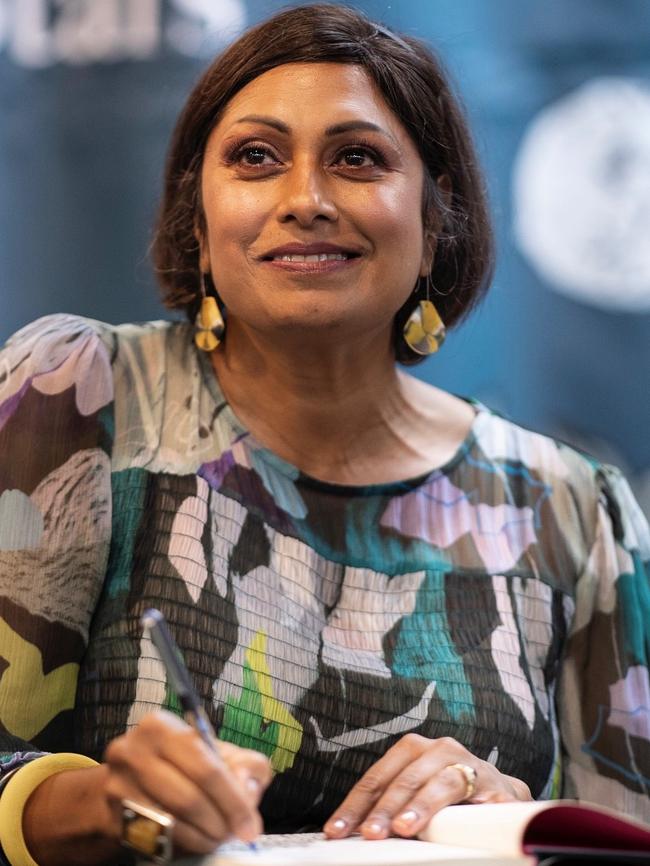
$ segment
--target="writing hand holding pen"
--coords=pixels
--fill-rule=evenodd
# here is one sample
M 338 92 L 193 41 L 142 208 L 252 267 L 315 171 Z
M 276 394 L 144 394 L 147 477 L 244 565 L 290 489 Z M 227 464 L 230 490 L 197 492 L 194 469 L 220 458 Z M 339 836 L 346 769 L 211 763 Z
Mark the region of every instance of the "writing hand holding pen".
M 42 866 L 89 866 L 123 861 L 125 843 L 141 852 L 157 852 L 153 862 L 168 863 L 173 856 L 210 854 L 224 840 L 233 836 L 250 843 L 262 832 L 262 822 L 257 806 L 272 776 L 269 760 L 257 752 L 220 741 L 217 751 L 201 707 L 184 697 L 182 688 L 178 697 L 190 717 L 195 712 L 194 728 L 170 712 L 161 710 L 145 715 L 138 724 L 108 743 L 102 764 L 82 769 L 72 769 L 49 776 L 33 792 L 23 814 L 23 835 L 31 856 Z M 137 836 L 137 830 L 154 828 L 155 838 Z M 130 813 L 135 814 L 133 825 L 128 823 Z M 153 820 L 146 818 L 146 811 L 152 812 Z
M 195 762 L 192 767 L 192 780 L 204 789 L 199 799 L 194 791 L 187 805 L 182 806 L 182 818 L 187 819 L 193 810 L 187 806 L 193 804 L 205 819 L 201 826 L 207 829 L 207 819 L 211 807 L 214 823 L 208 838 L 219 842 L 232 835 L 250 843 L 262 831 L 262 822 L 256 807 L 272 776 L 268 759 L 254 751 L 240 748 L 218 740 L 163 616 L 158 610 L 152 608 L 145 612 L 141 620 L 159 654 L 167 672 L 168 684 L 177 696 L 186 722 L 192 727 L 190 732 L 174 715 L 162 712 L 151 714 L 167 728 L 183 726 L 186 742 Z M 189 753 L 185 756 L 175 755 L 171 762 L 180 769 L 188 769 Z M 165 806 L 158 795 L 157 802 L 178 820 L 176 813 Z

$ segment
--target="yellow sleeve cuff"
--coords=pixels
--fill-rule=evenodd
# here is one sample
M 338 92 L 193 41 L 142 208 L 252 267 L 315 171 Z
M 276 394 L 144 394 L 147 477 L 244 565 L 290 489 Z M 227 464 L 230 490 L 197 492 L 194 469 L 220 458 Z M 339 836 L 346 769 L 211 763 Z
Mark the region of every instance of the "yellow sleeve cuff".
M 49 777 L 63 771 L 94 767 L 98 763 L 85 756 L 71 753 L 60 753 L 43 756 L 30 762 L 16 771 L 8 782 L 0 798 L 0 843 L 7 858 L 12 866 L 38 866 L 28 851 L 23 834 L 22 818 L 25 805 L 31 794 L 39 784 Z

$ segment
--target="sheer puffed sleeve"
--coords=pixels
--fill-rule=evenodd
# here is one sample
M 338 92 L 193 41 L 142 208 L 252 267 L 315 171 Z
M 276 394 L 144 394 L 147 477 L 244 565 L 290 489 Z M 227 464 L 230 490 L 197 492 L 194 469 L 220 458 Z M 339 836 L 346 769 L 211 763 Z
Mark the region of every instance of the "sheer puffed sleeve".
M 615 468 L 597 467 L 599 496 L 595 509 L 595 529 L 585 566 L 576 586 L 575 613 L 564 662 L 558 703 L 564 748 L 563 795 L 603 804 L 650 821 L 650 532 L 648 525 L 625 480 Z
M 28 326 L 11 338 L 0 352 L 0 776 L 6 778 L 11 771 L 45 751 L 72 751 L 72 718 L 79 664 L 88 643 L 89 624 L 102 586 L 110 542 L 110 438 L 113 394 L 110 329 L 73 316 L 49 316 Z

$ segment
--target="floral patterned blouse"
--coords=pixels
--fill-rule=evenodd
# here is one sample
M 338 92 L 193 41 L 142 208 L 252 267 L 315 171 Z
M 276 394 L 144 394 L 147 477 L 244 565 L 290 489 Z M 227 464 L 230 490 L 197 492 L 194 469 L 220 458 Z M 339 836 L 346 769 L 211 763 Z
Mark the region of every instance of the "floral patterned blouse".
M 189 325 L 165 322 L 114 327 L 64 314 L 44 318 L 15 334 L 0 355 L 0 768 L 4 773 L 45 751 L 75 751 L 100 759 L 107 742 L 157 707 L 178 708 L 157 652 L 140 627 L 140 615 L 151 605 L 163 610 L 221 738 L 268 754 L 276 774 L 261 807 L 269 830 L 289 830 L 323 821 L 371 764 L 407 732 L 454 737 L 478 756 L 527 782 L 536 798 L 570 796 L 600 802 L 650 820 L 650 706 L 648 664 L 650 649 L 650 531 L 622 476 L 566 445 L 517 426 L 476 403 L 473 427 L 452 460 L 420 477 L 360 487 L 326 483 L 310 478 L 257 443 L 226 404 L 208 358 L 195 349 Z

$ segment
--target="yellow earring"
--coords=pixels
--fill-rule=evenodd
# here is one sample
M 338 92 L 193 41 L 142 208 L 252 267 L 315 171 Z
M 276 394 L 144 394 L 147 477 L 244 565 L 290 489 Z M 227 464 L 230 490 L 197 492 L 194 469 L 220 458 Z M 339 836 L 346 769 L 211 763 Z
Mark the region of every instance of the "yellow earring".
M 201 271 L 201 288 L 202 298 L 200 308 L 195 320 L 195 333 L 194 338 L 196 346 L 203 351 L 210 352 L 217 348 L 221 341 L 225 328 L 225 324 L 215 297 L 207 295 L 205 288 L 205 274 Z
M 429 278 L 427 278 L 427 299 L 420 301 L 407 320 L 403 330 L 404 340 L 411 349 L 418 354 L 426 356 L 437 352 L 444 342 L 446 331 L 444 324 L 436 308 L 429 298 Z

